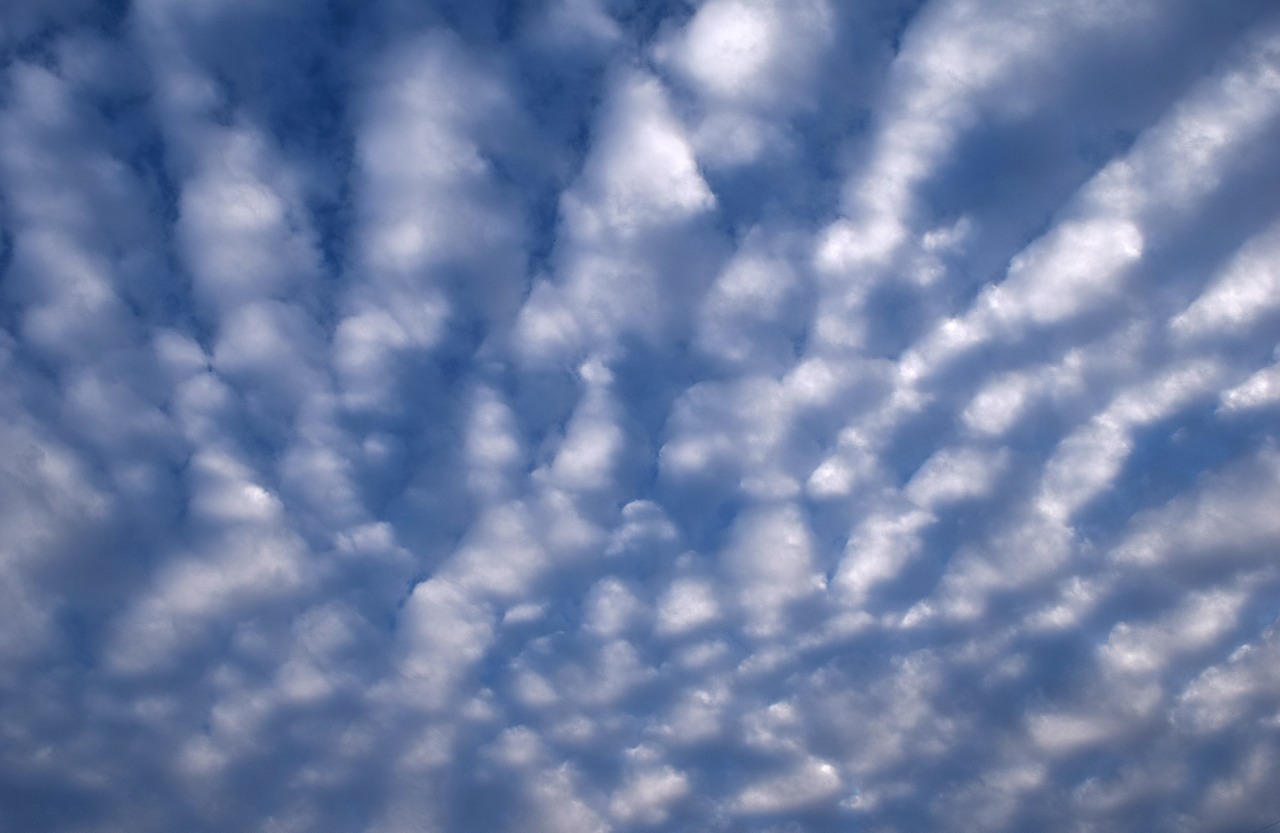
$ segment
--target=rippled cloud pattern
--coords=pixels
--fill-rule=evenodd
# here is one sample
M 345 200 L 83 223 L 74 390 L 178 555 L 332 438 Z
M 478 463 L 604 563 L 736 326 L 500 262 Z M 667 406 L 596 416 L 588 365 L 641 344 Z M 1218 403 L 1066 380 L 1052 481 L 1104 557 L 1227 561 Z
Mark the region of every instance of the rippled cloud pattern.
M 7 0 L 0 22 L 0 830 L 39 833 L 504 833 L 1003 831 L 1245 833 L 1280 818 L 1280 6 L 1272 0 Z

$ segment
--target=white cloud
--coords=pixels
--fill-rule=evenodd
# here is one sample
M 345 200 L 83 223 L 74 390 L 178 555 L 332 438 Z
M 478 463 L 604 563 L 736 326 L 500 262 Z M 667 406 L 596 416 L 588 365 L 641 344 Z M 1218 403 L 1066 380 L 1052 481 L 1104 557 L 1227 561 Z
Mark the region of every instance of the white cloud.
M 1273 226 L 1252 238 L 1237 252 L 1228 266 L 1188 308 L 1171 321 L 1171 327 L 1179 336 L 1192 337 L 1215 333 L 1233 334 L 1248 328 L 1261 318 L 1272 312 L 1280 292 L 1280 276 L 1276 264 L 1280 251 L 1280 225 Z
M 699 159 L 714 167 L 732 167 L 754 162 L 768 149 L 783 150 L 791 144 L 786 117 L 814 106 L 811 93 L 825 54 L 834 39 L 835 14 L 824 0 L 784 3 L 769 0 L 711 0 L 701 5 L 686 26 L 655 45 L 654 56 L 696 94 L 702 111 L 695 123 L 693 141 Z
M 701 5 L 675 44 L 669 46 L 675 66 L 706 95 L 741 103 L 780 104 L 779 99 L 803 89 L 823 48 L 830 37 L 832 14 L 823 2 L 804 2 L 789 4 L 735 0 L 710 0 Z
M 701 175 L 684 130 L 673 115 L 666 91 L 656 78 L 637 72 L 625 72 L 610 81 L 608 101 L 595 128 L 594 140 L 577 181 L 562 195 L 559 268 L 554 286 L 536 285 L 517 322 L 517 345 L 528 359 L 570 358 L 582 349 L 612 350 L 612 341 L 621 336 L 638 336 L 652 340 L 671 336 L 671 320 L 685 316 L 682 307 L 697 286 L 704 244 L 687 230 L 715 205 L 715 199 Z
M 476 661 L 480 659 L 493 638 L 494 618 L 488 606 L 471 600 L 455 585 L 443 579 L 433 579 L 417 585 L 406 605 L 403 628 L 405 644 L 402 664 L 408 695 L 428 709 L 442 710 L 454 701 L 458 684 Z
M 691 790 L 686 776 L 669 766 L 639 772 L 633 776 L 624 787 L 615 794 L 610 802 L 611 815 L 622 824 L 660 824 L 670 817 L 668 805 L 686 796 Z
M 1000 454 L 985 453 L 974 449 L 942 449 L 928 460 L 906 485 L 904 491 L 913 501 L 927 508 L 937 504 L 983 496 L 989 491 L 1005 463 Z
M 720 604 L 715 587 L 708 578 L 679 578 L 665 591 L 659 602 L 658 611 L 658 633 L 663 634 L 679 634 L 699 627 L 718 619 L 720 615 Z
M 17 830 L 548 831 L 1039 828 L 1253 829 L 1276 817 L 1280 454 L 1276 448 L 1276 140 L 1280 133 L 1276 14 L 1267 0 L 1123 2 L 716 0 L 684 5 L 559 0 L 525 8 L 492 3 L 139 3 L 114 8 L 65 3 L 0 16 L 0 440 L 0 828 Z
M 832 798 L 841 792 L 841 779 L 835 767 L 827 762 L 810 758 L 790 770 L 765 779 L 744 789 L 735 799 L 732 806 L 744 814 L 779 813 L 797 810 Z

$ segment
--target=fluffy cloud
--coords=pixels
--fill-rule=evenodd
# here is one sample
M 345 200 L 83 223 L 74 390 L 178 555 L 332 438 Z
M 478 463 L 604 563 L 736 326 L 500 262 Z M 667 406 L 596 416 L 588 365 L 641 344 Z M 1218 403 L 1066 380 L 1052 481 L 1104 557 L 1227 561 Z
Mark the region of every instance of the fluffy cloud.
M 0 20 L 0 702 L 0 828 L 47 831 L 424 831 L 1254 829 L 1279 818 L 1280 612 L 1280 373 L 1275 342 L 1280 293 L 1280 21 L 1273 3 L 731 0 L 279 4 L 17 2 Z

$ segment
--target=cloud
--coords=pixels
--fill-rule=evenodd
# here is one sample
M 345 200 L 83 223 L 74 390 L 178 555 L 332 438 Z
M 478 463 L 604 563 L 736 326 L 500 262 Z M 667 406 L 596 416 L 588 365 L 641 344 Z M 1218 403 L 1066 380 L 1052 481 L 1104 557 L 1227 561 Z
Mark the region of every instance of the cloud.
M 1280 817 L 1280 680 L 1276 678 L 1280 463 L 1276 343 L 1280 17 L 1267 0 L 1025 3 L 961 0 L 459 3 L 20 3 L 0 14 L 0 828 L 49 831 L 328 831 L 1253 830 Z

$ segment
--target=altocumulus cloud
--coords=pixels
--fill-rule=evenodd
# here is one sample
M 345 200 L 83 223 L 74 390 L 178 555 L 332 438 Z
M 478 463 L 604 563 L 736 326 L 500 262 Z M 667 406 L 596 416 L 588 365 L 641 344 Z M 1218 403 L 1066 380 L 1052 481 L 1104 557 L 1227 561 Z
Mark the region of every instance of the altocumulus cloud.
M 310 2 L 10 0 L 0 15 L 0 829 L 18 831 L 365 831 L 369 833 L 681 831 L 1250 831 L 1280 816 L 1280 10 L 1272 0 L 607 0 Z

